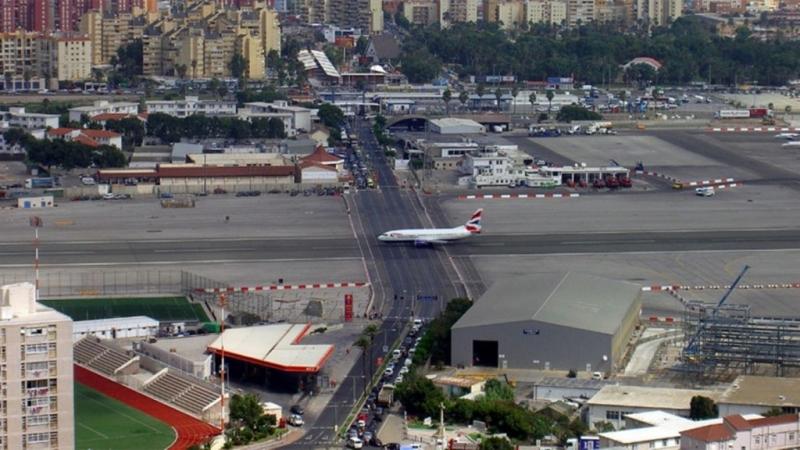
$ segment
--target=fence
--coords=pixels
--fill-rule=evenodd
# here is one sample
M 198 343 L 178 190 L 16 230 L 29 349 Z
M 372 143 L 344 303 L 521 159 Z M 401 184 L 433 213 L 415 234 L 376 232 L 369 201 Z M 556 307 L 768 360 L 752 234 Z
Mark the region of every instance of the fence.
M 97 297 L 143 295 L 147 296 L 163 294 L 179 295 L 184 292 L 182 283 L 183 271 L 155 270 L 134 270 L 130 271 L 99 271 L 87 272 L 49 271 L 41 275 L 39 285 L 41 298 Z M 20 273 L 0 274 L 0 285 L 27 281 L 32 281 L 32 274 Z

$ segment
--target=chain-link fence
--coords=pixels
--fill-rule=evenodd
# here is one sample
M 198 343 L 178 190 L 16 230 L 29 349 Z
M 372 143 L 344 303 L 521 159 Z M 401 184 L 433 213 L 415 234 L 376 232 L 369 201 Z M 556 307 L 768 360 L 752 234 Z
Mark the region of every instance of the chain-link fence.
M 104 271 L 61 272 L 49 270 L 48 272 L 41 274 L 39 282 L 40 297 L 45 299 L 56 298 L 121 296 L 170 294 L 177 295 L 183 293 L 182 285 L 182 271 L 156 270 Z M 15 283 L 26 281 L 32 282 L 32 274 L 18 273 L 0 274 L 0 285 Z

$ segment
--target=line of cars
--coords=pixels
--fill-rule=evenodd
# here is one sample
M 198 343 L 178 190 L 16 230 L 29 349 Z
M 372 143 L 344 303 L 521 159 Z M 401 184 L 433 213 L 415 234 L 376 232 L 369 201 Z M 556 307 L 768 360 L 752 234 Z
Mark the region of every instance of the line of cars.
M 357 416 L 356 420 L 347 432 L 347 447 L 357 449 L 367 446 L 381 448 L 400 448 L 399 444 L 390 443 L 385 444 L 377 438 L 377 431 L 386 411 L 393 402 L 393 390 L 396 385 L 403 382 L 404 377 L 410 370 L 413 356 L 420 341 L 424 323 L 423 319 L 413 319 L 411 329 L 399 347 L 391 352 L 391 360 L 384 371 L 379 382 L 373 388 L 366 400 L 364 406 Z

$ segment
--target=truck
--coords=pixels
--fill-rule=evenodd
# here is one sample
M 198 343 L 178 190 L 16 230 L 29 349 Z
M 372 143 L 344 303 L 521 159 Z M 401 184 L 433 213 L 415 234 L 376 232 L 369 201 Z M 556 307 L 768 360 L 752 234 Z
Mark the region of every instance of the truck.
M 382 406 L 390 406 L 393 402 L 393 395 L 395 386 L 391 384 L 384 384 L 381 388 L 378 394 L 376 404 Z
M 721 110 L 715 113 L 715 118 L 720 119 L 748 118 L 750 118 L 750 110 Z
M 35 178 L 29 178 L 25 180 L 25 186 L 27 189 L 40 188 L 53 188 L 55 185 L 55 180 L 51 177 L 39 177 Z
M 752 118 L 764 118 L 769 116 L 771 111 L 767 108 L 750 108 L 749 111 L 749 117 Z

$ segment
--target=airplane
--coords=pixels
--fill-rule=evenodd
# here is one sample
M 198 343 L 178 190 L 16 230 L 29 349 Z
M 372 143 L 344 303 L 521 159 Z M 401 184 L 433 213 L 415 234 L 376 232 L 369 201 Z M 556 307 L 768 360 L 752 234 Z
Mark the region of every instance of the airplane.
M 481 221 L 483 209 L 479 209 L 472 214 L 469 221 L 464 225 L 453 228 L 402 229 L 388 231 L 378 236 L 378 240 L 385 242 L 413 242 L 417 246 L 439 244 L 446 244 L 452 241 L 464 239 L 476 234 L 481 233 Z
M 796 133 L 780 133 L 776 135 L 775 134 L 775 138 L 782 139 L 793 140 L 799 137 L 800 137 L 800 134 Z
M 800 141 L 790 141 L 783 144 L 782 143 L 782 147 L 800 147 Z

